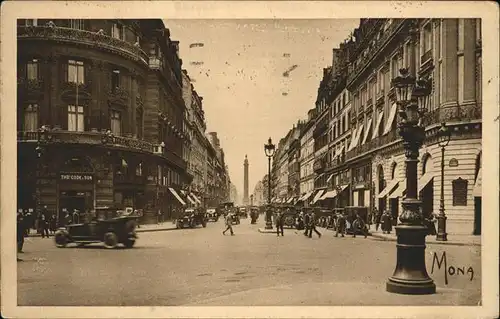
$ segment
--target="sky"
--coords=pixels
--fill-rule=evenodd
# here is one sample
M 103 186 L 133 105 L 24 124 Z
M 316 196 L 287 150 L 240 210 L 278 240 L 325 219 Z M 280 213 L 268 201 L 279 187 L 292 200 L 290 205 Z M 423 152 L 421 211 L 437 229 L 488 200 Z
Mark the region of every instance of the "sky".
M 359 24 L 359 19 L 316 19 L 314 20 L 164 20 L 166 27 L 170 29 L 171 39 L 180 41 L 180 56 L 198 94 L 202 96 L 207 125 L 207 132 L 216 131 L 224 151 L 231 181 L 236 187 L 240 197 L 243 193 L 243 162 L 246 154 L 249 160 L 249 193 L 251 195 L 256 184 L 267 172 L 267 158 L 264 152 L 264 145 L 270 136 L 276 146 L 279 141 L 298 120 L 307 118 L 307 111 L 315 106 L 318 87 L 325 67 L 331 65 L 333 48 L 337 48 Z M 283 72 L 290 70 L 288 77 L 284 77 Z M 194 42 L 204 44 L 193 46 Z

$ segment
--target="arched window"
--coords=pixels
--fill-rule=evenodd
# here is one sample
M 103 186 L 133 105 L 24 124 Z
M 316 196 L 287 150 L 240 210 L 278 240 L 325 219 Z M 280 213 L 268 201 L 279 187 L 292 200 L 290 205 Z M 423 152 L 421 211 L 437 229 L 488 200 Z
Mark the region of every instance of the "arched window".
M 396 173 L 397 163 L 393 163 L 391 167 L 391 179 L 394 179 L 396 177 Z
M 431 171 L 432 169 L 432 163 L 431 159 L 432 159 L 430 154 L 429 153 L 425 153 L 422 160 L 422 175 L 423 175 L 427 172 Z
M 136 167 L 136 176 L 142 176 L 143 166 L 142 162 L 140 162 Z

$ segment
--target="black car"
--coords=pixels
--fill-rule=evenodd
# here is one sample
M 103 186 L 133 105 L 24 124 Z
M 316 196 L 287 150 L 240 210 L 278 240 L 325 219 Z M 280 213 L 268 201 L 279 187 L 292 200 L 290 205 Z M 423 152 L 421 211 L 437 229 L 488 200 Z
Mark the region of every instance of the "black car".
M 96 214 L 94 218 L 87 222 L 75 224 L 70 224 L 57 230 L 55 234 L 55 240 L 56 246 L 60 248 L 65 247 L 70 243 L 75 243 L 82 245 L 99 242 L 103 242 L 106 248 L 115 248 L 118 244 L 122 244 L 127 248 L 133 247 L 136 241 L 137 237 L 135 230 L 136 229 L 138 216 L 127 214 L 122 211 L 105 207 L 96 209 Z
M 184 210 L 184 215 L 176 220 L 176 228 L 180 229 L 187 228 L 194 228 L 199 225 L 201 225 L 205 228 L 207 224 L 207 220 L 205 214 L 204 214 L 199 210 L 191 208 L 189 208 Z

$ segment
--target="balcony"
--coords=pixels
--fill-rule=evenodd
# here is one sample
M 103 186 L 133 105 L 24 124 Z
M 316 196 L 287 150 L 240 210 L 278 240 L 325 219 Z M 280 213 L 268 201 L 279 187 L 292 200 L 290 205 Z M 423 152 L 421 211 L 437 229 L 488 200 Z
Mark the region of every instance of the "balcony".
M 45 25 L 47 26 L 18 26 L 17 31 L 17 36 L 18 40 L 39 40 L 60 42 L 83 45 L 89 48 L 94 48 L 107 50 L 119 55 L 123 56 L 134 61 L 138 61 L 146 65 L 148 64 L 148 57 L 146 54 L 140 47 L 125 41 L 111 37 L 102 33 L 63 27 L 51 26 Z
M 349 75 L 347 81 L 349 83 L 353 82 L 360 74 L 369 64 L 381 49 L 384 48 L 397 32 L 399 28 L 403 25 L 405 19 L 394 19 L 393 23 L 389 27 L 375 44 L 364 58 L 358 57 L 356 67 L 349 67 Z
M 150 69 L 159 70 L 163 70 L 163 64 L 161 60 L 156 57 L 150 57 L 149 60 L 149 65 Z
M 70 144 L 93 145 L 104 145 L 111 148 L 131 150 L 152 154 L 157 154 L 178 167 L 185 169 L 186 163 L 180 156 L 168 150 L 164 146 L 159 152 L 155 152 L 155 150 L 158 146 L 149 142 L 130 137 L 118 136 L 108 136 L 102 133 L 96 132 L 78 132 L 53 130 L 46 133 L 46 141 L 52 144 Z M 32 132 L 18 131 L 17 142 L 36 142 L 43 137 L 40 132 Z

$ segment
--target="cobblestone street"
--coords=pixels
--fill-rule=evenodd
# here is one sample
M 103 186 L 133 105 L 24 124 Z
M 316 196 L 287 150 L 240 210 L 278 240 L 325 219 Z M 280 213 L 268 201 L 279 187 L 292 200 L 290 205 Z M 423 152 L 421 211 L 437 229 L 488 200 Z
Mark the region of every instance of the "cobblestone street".
M 425 296 L 410 296 L 390 294 L 385 291 L 385 281 L 392 274 L 396 259 L 396 243 L 372 238 L 335 238 L 332 232 L 321 229 L 322 238 L 306 239 L 299 230 L 285 230 L 285 237 L 259 233 L 257 229 L 263 226 L 262 218 L 256 226 L 245 219 L 235 229 L 236 236 L 222 236 L 223 222 L 210 223 L 204 228 L 139 233 L 139 239 L 135 248 L 109 250 L 98 244 L 79 248 L 71 246 L 61 249 L 55 247 L 53 239 L 28 238 L 21 258 L 25 261 L 18 262 L 18 305 L 43 306 L 147 306 L 198 305 L 400 305 L 411 303 L 415 305 L 476 305 L 480 298 L 481 271 L 480 266 L 480 246 L 427 245 L 427 270 L 438 286 L 438 294 Z M 448 275 L 448 285 L 445 285 L 444 265 L 431 271 L 434 252 L 440 257 L 446 251 L 447 266 L 474 268 L 473 280 L 468 274 Z

